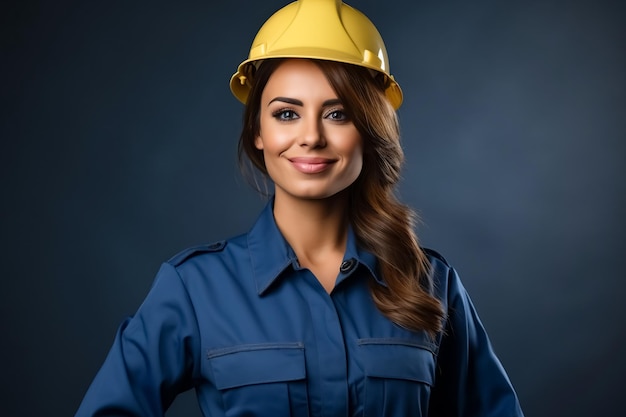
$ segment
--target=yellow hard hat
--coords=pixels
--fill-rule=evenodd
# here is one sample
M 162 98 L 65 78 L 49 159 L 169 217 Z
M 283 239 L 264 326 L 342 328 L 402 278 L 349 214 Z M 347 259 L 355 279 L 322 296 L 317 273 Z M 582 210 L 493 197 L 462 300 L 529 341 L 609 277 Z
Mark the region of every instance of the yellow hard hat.
M 389 71 L 389 63 L 386 49 L 381 36 L 371 21 L 362 13 L 338 0 L 299 0 L 289 4 L 276 12 L 264 23 L 253 41 L 248 58 L 240 64 L 236 73 L 231 77 L 230 86 L 232 92 L 238 100 L 245 104 L 252 84 L 250 66 L 269 58 L 309 58 L 335 61 L 358 65 L 384 74 L 388 80 L 385 94 L 394 108 L 398 109 L 402 102 L 402 91 Z

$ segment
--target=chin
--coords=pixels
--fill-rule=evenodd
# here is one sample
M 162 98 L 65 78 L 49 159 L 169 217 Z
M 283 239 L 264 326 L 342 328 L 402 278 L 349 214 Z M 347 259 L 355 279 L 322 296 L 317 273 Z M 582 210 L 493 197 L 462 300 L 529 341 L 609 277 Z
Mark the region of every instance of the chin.
M 345 188 L 340 190 L 331 190 L 333 191 L 325 190 L 303 190 L 299 192 L 289 193 L 292 197 L 304 200 L 325 200 L 337 198 L 344 195 Z

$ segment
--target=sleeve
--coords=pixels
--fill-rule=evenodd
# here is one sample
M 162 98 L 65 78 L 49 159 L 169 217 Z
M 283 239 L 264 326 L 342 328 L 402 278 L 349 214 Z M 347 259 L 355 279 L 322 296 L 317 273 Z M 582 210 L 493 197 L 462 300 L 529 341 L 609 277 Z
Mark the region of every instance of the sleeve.
M 162 416 L 177 394 L 192 387 L 199 342 L 197 322 L 189 295 L 177 271 L 172 265 L 165 263 L 160 269 L 148 295 L 133 317 L 125 320 L 121 325 L 117 333 L 113 344 L 104 362 L 85 395 L 75 417 L 100 416 Z
M 524 417 L 517 396 L 503 367 L 495 354 L 486 332 L 480 320 L 468 294 L 462 284 L 458 275 L 454 269 L 447 268 L 447 301 L 448 317 L 438 352 L 435 382 L 431 395 L 430 410 L 429 415 L 444 417 Z

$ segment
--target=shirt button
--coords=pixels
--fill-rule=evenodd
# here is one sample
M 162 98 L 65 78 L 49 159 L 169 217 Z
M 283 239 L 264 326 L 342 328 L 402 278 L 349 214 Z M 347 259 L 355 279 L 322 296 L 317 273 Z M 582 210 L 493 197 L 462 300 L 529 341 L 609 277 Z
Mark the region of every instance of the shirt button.
M 208 245 L 208 250 L 213 251 L 217 251 L 222 249 L 225 245 L 225 241 L 219 241 Z
M 346 273 L 352 270 L 356 264 L 356 263 L 355 259 L 348 259 L 350 260 L 343 261 L 340 267 L 340 272 L 342 273 Z

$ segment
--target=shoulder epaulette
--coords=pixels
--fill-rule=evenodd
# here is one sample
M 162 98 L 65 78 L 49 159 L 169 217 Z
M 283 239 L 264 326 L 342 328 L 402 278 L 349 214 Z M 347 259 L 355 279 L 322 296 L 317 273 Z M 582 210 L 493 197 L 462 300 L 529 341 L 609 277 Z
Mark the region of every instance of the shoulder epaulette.
M 184 250 L 174 256 L 167 261 L 170 264 L 174 266 L 178 266 L 184 262 L 188 259 L 199 254 L 205 253 L 218 252 L 222 251 L 226 245 L 227 242 L 225 240 L 219 241 L 208 244 L 199 245 Z
M 439 260 L 445 264 L 445 265 L 450 266 L 446 259 L 438 252 L 432 249 L 422 247 L 422 249 L 426 254 Z

